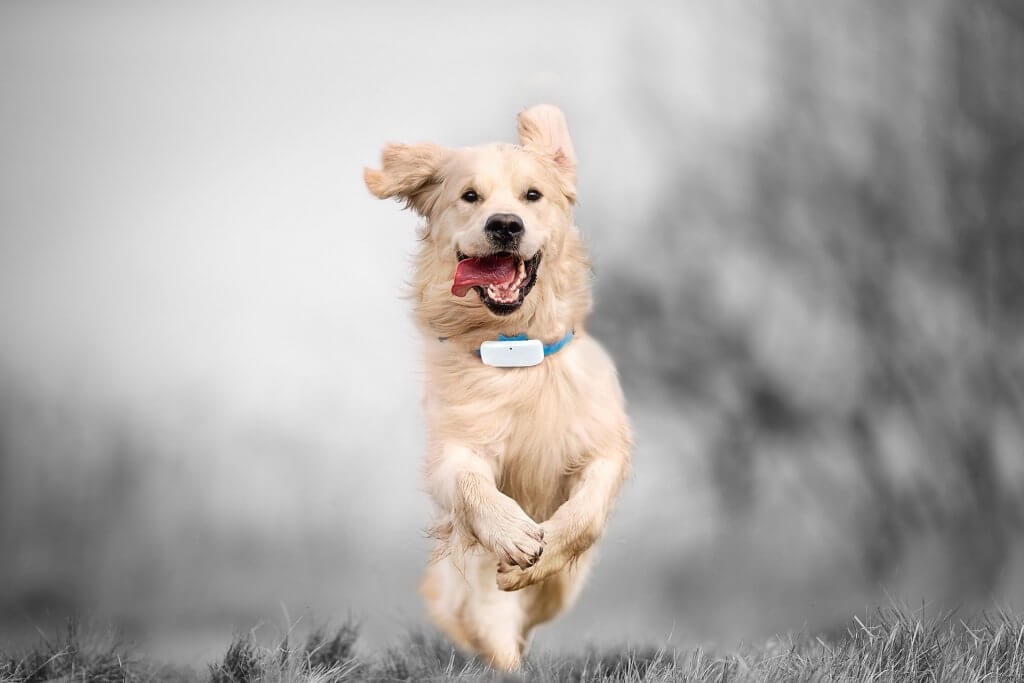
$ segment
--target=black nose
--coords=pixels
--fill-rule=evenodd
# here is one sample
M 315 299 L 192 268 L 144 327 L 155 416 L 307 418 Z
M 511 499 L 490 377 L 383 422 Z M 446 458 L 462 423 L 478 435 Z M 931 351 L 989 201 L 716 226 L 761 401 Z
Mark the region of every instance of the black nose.
M 485 224 L 484 231 L 490 241 L 498 246 L 507 246 L 515 243 L 523 233 L 525 228 L 521 218 L 514 214 L 503 213 L 490 216 Z

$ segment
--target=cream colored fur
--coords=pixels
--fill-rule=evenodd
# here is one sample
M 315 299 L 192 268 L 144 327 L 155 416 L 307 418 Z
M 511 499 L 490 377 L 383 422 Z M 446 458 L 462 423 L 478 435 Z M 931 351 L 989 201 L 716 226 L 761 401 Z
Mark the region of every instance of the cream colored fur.
M 451 150 L 430 144 L 386 146 L 380 170 L 365 170 L 365 182 L 375 196 L 400 198 L 425 218 L 413 284 L 416 320 L 425 338 L 425 412 L 428 429 L 426 484 L 437 507 L 437 551 L 421 586 L 430 614 L 458 645 L 478 652 L 497 669 L 515 670 L 519 666 L 532 628 L 565 610 L 578 593 L 590 562 L 591 548 L 601 535 L 630 462 L 630 429 L 614 364 L 586 330 L 584 321 L 591 308 L 589 263 L 572 212 L 576 191 L 576 158 L 562 112 L 549 105 L 538 105 L 519 114 L 520 145 L 496 144 Z M 487 216 L 505 212 L 518 214 L 526 225 L 519 251 L 525 260 L 542 250 L 536 283 L 518 311 L 503 317 L 488 311 L 474 290 L 462 299 L 450 294 L 459 250 L 471 256 L 489 253 L 483 229 Z M 574 329 L 574 341 L 531 368 L 491 368 L 472 353 L 483 341 L 523 332 L 549 343 L 559 339 Z M 523 197 L 529 187 L 542 192 L 541 201 L 528 202 Z M 471 187 L 482 197 L 472 204 L 459 199 Z

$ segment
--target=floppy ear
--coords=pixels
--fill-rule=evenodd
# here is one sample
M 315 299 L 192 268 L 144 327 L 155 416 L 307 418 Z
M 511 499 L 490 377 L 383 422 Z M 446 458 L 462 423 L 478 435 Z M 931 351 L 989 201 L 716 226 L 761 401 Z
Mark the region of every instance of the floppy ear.
M 424 216 L 430 213 L 439 194 L 441 182 L 440 167 L 446 155 L 445 150 L 440 146 L 428 143 L 409 145 L 392 143 L 385 146 L 381 155 L 381 170 L 364 168 L 364 180 L 371 193 L 381 199 L 394 197 L 405 201 L 406 205 Z
M 529 108 L 519 113 L 517 119 L 520 142 L 523 147 L 538 153 L 552 161 L 557 170 L 563 185 L 563 190 L 571 202 L 575 201 L 576 169 L 576 158 L 565 118 L 561 110 L 552 105 L 540 104 Z

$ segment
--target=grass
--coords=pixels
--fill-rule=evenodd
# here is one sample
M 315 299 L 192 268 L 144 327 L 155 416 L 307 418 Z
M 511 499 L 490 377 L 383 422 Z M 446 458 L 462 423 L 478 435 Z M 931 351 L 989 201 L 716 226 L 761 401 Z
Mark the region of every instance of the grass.
M 546 682 L 685 681 L 1024 681 L 1024 618 L 999 612 L 981 616 L 967 624 L 952 613 L 930 618 L 896 608 L 880 610 L 867 619 L 854 618 L 843 635 L 827 639 L 808 634 L 794 634 L 734 652 L 715 652 L 700 648 L 679 650 L 637 648 L 566 655 L 537 654 L 528 659 L 520 675 L 494 674 L 484 664 L 453 649 L 439 635 L 418 631 L 409 634 L 397 645 L 381 653 L 364 653 L 358 649 L 358 626 L 351 622 L 332 630 L 317 630 L 300 642 L 291 644 L 288 636 L 272 646 L 258 644 L 250 634 L 237 636 L 221 660 L 200 671 L 162 667 L 128 654 L 110 637 L 90 637 L 73 623 L 55 642 L 44 638 L 36 648 L 22 654 L 0 654 L 0 682 L 23 683 L 42 681 L 207 681 L 211 683 L 387 681 L 517 680 Z

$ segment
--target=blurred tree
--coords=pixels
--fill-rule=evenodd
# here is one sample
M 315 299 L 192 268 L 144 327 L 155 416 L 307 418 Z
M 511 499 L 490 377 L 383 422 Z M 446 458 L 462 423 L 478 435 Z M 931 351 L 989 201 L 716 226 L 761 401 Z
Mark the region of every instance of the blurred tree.
M 937 538 L 950 567 L 941 587 L 959 598 L 988 597 L 996 589 L 1022 505 L 1004 464 L 1024 456 L 1018 436 L 996 444 L 996 422 L 1006 415 L 1021 420 L 1024 285 L 1024 8 L 1009 0 L 937 3 L 872 1 L 820 4 L 794 1 L 755 12 L 770 61 L 770 107 L 760 126 L 716 131 L 712 122 L 688 120 L 671 97 L 672 58 L 655 46 L 639 46 L 638 70 L 662 59 L 661 74 L 637 73 L 632 91 L 638 116 L 645 116 L 669 166 L 655 219 L 632 228 L 644 243 L 662 245 L 644 256 L 648 268 L 638 273 L 634 261 L 605 264 L 599 279 L 597 329 L 618 357 L 633 400 L 666 396 L 684 413 L 698 406 L 715 418 L 696 423 L 728 526 L 741 535 L 775 514 L 782 534 L 791 537 L 790 520 L 825 518 L 836 530 L 833 550 L 856 554 L 866 586 L 890 580 L 915 544 Z M 781 498 L 795 470 L 806 496 Z M 685 133 L 696 125 L 709 129 L 703 142 Z

